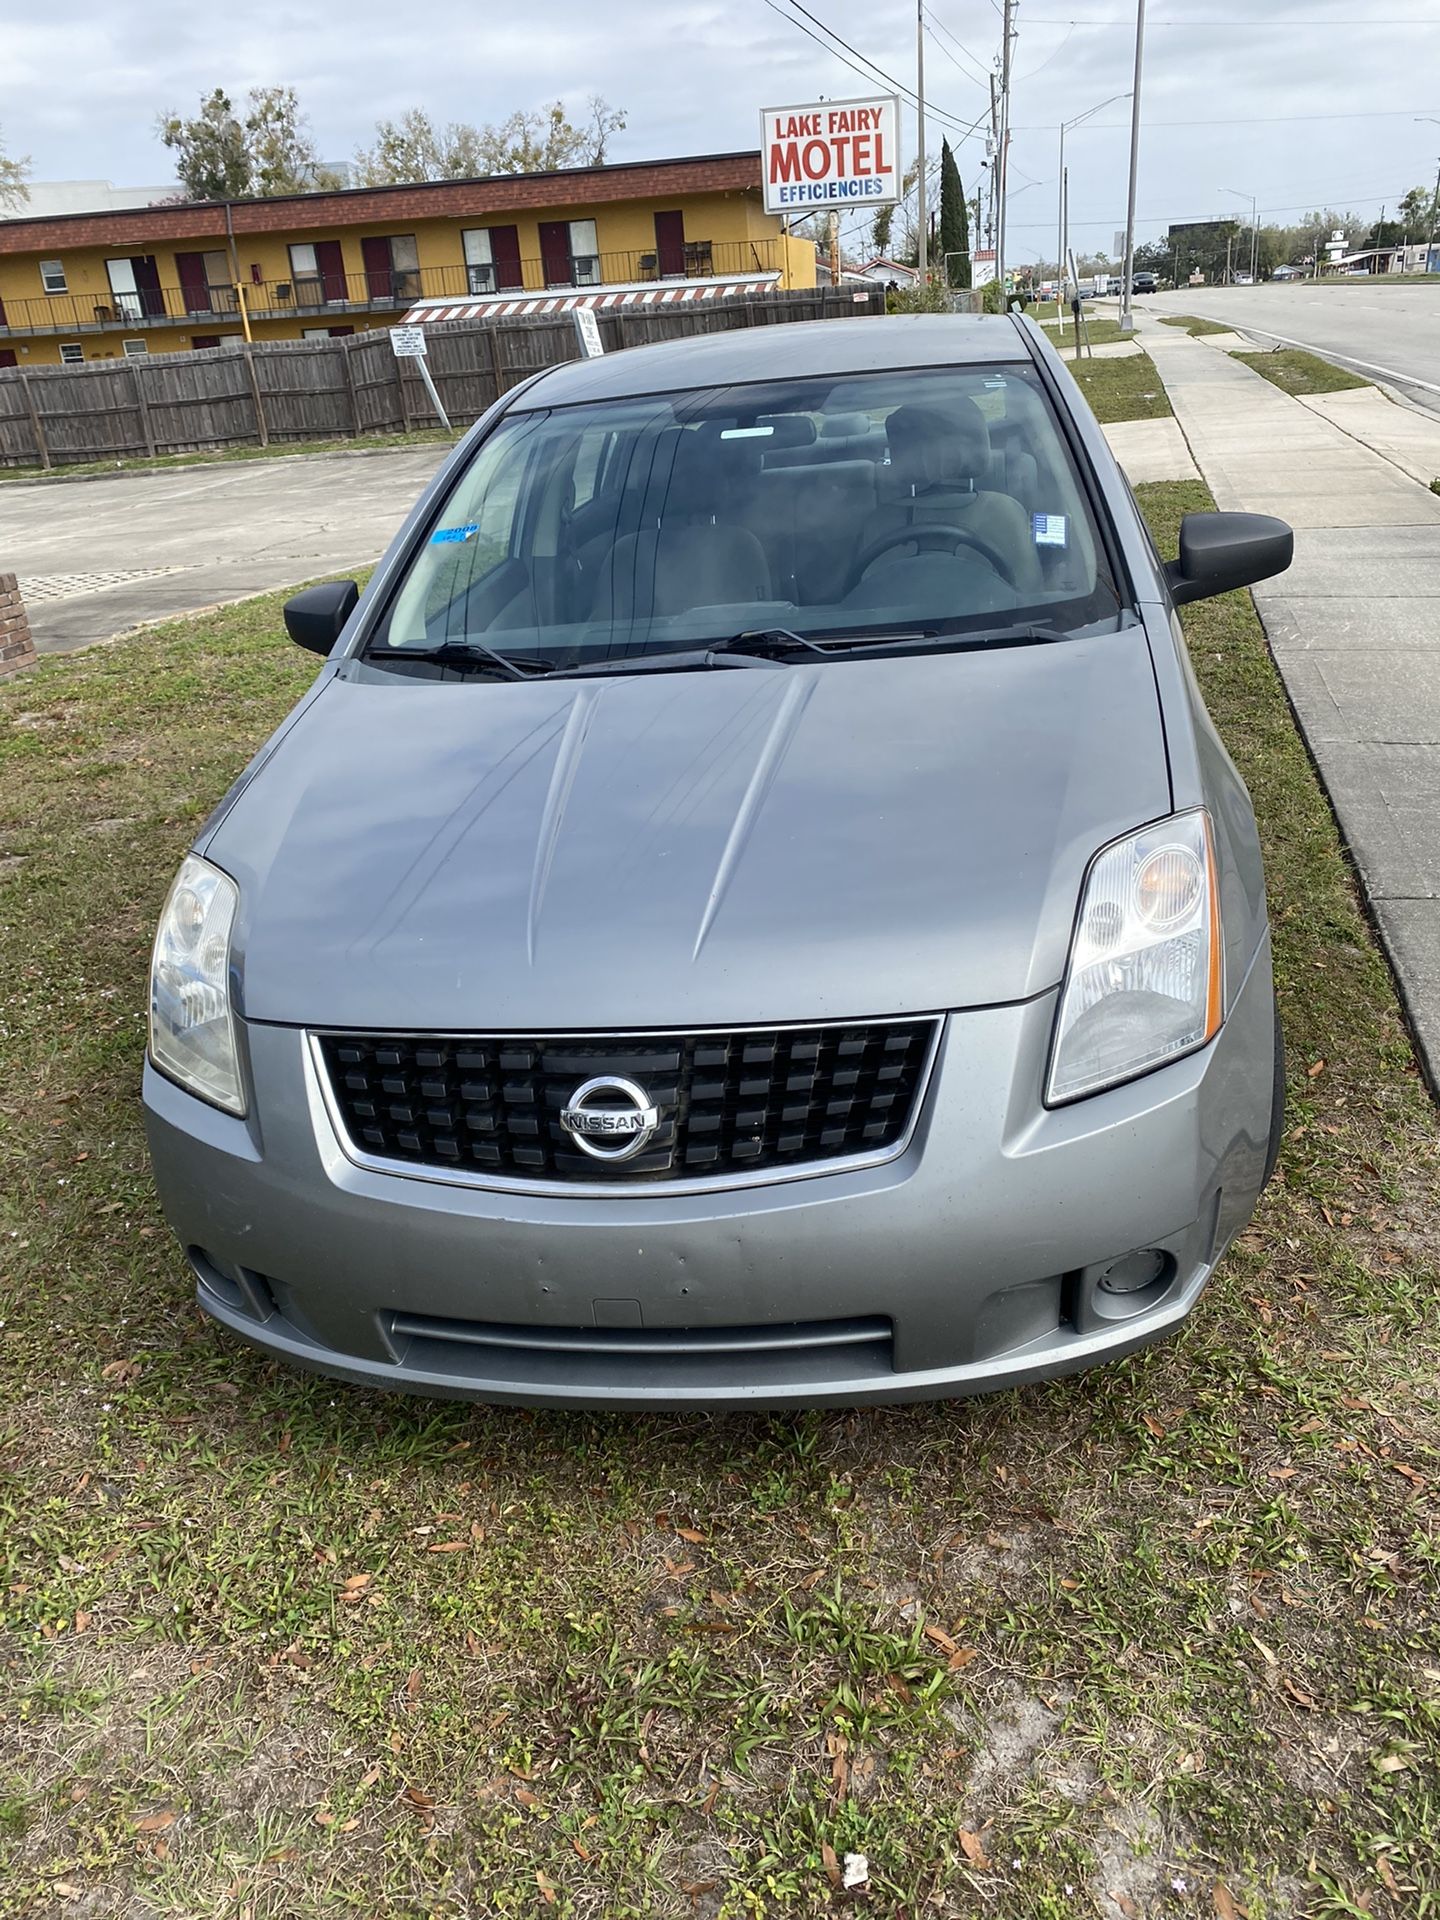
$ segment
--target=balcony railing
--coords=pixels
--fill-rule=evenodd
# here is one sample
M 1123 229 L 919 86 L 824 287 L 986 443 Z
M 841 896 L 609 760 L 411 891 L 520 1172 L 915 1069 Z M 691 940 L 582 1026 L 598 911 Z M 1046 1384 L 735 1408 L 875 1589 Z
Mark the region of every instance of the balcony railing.
M 553 255 L 485 266 L 460 264 L 414 270 L 372 270 L 354 274 L 308 274 L 244 285 L 245 304 L 252 320 L 400 311 L 421 297 L 464 298 L 508 291 L 531 292 L 653 281 L 677 281 L 784 269 L 784 253 L 780 241 L 759 239 L 721 242 L 693 239 L 672 250 L 611 251 L 589 256 Z M 236 289 L 227 283 L 202 289 L 171 287 L 101 295 L 57 294 L 37 299 L 7 300 L 0 310 L 0 338 L 36 334 L 142 333 L 149 328 L 179 326 L 206 333 L 218 319 L 233 325 L 240 318 Z

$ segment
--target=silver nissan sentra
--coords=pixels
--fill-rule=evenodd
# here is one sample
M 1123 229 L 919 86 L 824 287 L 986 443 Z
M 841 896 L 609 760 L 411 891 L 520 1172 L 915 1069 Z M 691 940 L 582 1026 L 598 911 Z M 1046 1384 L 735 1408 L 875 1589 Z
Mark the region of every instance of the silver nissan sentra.
M 1029 320 L 941 316 L 764 326 L 550 369 L 504 397 L 456 447 L 359 597 L 352 582 L 310 588 L 285 609 L 292 637 L 327 657 L 315 683 L 211 815 L 173 884 L 155 943 L 144 1098 L 159 1192 L 209 1315 L 269 1352 L 347 1380 L 486 1400 L 620 1408 L 818 1405 L 966 1394 L 1088 1367 L 1176 1329 L 1256 1203 L 1280 1138 L 1282 1074 L 1261 863 L 1250 800 L 1198 696 L 1175 607 L 1282 571 L 1292 548 L 1283 523 L 1238 513 L 1187 516 L 1177 562 L 1161 565 L 1101 431 L 1053 350 Z

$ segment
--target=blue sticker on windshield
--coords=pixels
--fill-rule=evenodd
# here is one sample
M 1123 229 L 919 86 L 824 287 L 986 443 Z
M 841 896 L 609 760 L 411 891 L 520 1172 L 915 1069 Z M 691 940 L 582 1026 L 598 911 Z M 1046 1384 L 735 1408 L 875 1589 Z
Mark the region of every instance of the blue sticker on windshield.
M 1032 540 L 1036 546 L 1065 547 L 1068 541 L 1066 516 L 1057 514 L 1032 513 Z
M 478 523 L 469 523 L 458 527 L 437 529 L 431 536 L 431 544 L 462 543 L 472 539 L 479 531 Z

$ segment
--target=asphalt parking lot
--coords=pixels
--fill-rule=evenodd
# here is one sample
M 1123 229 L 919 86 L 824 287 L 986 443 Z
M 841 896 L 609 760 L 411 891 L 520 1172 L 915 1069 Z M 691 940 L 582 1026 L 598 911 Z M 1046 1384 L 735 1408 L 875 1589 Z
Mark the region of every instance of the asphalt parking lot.
M 18 573 L 39 651 L 68 651 L 145 623 L 372 562 L 379 556 L 447 449 L 441 444 L 376 453 L 350 452 L 142 472 L 60 483 L 0 484 L 0 570 Z

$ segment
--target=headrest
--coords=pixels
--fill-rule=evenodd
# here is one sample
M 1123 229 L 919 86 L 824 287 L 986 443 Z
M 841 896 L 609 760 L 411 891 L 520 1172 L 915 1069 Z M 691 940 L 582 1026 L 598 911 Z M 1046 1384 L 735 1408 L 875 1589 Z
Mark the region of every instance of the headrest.
M 726 517 L 739 482 L 760 469 L 761 448 L 772 443 L 756 439 L 724 440 L 720 423 L 707 420 L 695 428 L 683 429 L 677 438 L 664 509 L 667 518 L 696 517 L 707 519 Z
M 948 406 L 931 410 L 909 405 L 896 409 L 888 418 L 886 429 L 893 464 L 900 479 L 918 492 L 949 486 L 969 486 L 990 476 L 990 444 L 987 424 L 976 403 L 967 397 Z
M 872 430 L 873 422 L 868 414 L 856 411 L 828 415 L 823 419 L 820 429 L 820 438 L 825 439 L 863 437 Z
M 817 439 L 814 421 L 804 415 L 761 416 L 754 422 L 757 427 L 768 429 L 768 437 L 757 441 L 763 452 L 809 445 Z

